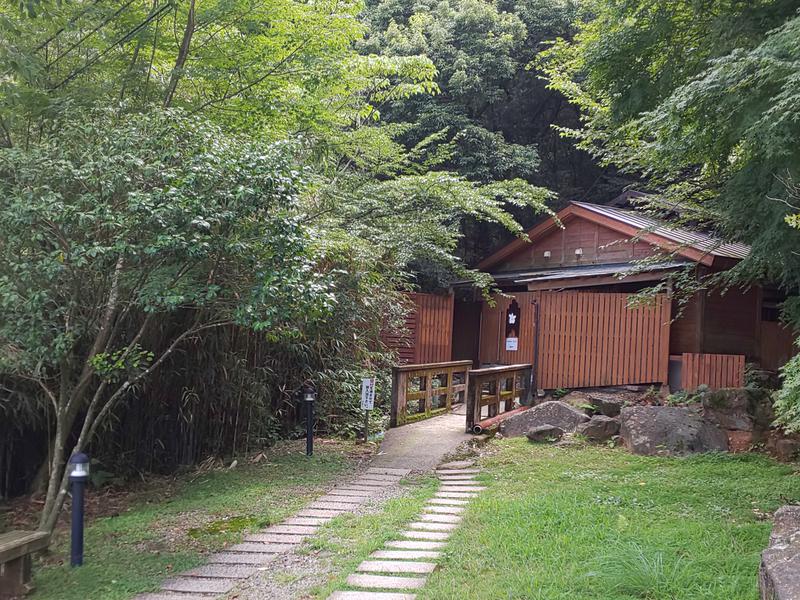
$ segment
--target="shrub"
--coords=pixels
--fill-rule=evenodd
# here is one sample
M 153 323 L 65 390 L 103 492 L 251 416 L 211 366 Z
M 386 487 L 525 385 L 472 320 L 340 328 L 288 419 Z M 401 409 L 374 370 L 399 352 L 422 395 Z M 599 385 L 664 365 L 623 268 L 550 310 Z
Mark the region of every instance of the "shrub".
M 776 424 L 783 426 L 789 432 L 800 432 L 800 355 L 795 355 L 781 370 L 782 387 L 774 394 L 774 409 L 776 416 Z

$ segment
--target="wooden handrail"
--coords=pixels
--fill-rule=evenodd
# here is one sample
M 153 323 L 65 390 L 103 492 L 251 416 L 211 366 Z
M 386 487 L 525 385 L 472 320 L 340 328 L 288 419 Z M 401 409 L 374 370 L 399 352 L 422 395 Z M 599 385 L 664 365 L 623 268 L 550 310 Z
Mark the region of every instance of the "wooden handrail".
M 390 426 L 395 427 L 448 412 L 454 403 L 464 401 L 468 384 L 468 373 L 473 361 L 468 360 L 423 364 L 405 365 L 392 368 L 392 397 Z M 444 403 L 434 407 L 434 400 L 444 398 Z M 438 379 L 439 385 L 434 388 L 433 381 Z M 409 412 L 409 406 L 416 408 L 413 412 Z M 417 386 L 411 386 L 416 380 Z M 456 378 L 461 381 L 456 384 Z
M 469 371 L 466 414 L 466 432 L 472 432 L 475 425 L 483 419 L 482 411 L 483 407 L 487 407 L 487 417 L 493 417 L 499 414 L 502 404 L 503 412 L 507 412 L 515 409 L 515 401 L 519 400 L 520 405 L 530 405 L 532 397 L 531 375 L 533 366 L 529 364 L 518 364 L 514 365 L 491 367 Z M 484 393 L 483 388 L 485 384 L 489 384 L 488 392 Z

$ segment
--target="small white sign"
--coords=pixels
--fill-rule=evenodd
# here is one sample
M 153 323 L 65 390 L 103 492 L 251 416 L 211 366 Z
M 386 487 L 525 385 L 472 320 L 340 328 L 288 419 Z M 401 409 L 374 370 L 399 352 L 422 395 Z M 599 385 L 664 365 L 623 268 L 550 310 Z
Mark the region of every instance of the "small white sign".
M 505 349 L 507 351 L 518 351 L 518 337 L 510 337 L 506 338 Z
M 375 388 L 375 378 L 362 378 L 361 393 L 361 410 L 374 410 Z

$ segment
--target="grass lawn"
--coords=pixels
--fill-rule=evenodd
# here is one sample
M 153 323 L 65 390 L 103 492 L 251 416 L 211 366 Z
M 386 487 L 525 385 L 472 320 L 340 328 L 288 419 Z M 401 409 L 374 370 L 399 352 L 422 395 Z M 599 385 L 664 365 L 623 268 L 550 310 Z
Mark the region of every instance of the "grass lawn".
M 137 593 L 155 589 L 170 574 L 204 563 L 203 554 L 239 540 L 245 532 L 258 529 L 281 520 L 298 510 L 313 497 L 321 495 L 332 480 L 353 468 L 356 458 L 353 445 L 342 443 L 317 444 L 313 459 L 306 459 L 299 444 L 284 445 L 257 464 L 240 466 L 233 470 L 221 470 L 194 474 L 181 479 L 165 498 L 164 490 L 150 489 L 117 516 L 96 519 L 87 527 L 85 565 L 77 570 L 68 567 L 68 535 L 60 535 L 52 554 L 34 566 L 36 591 L 30 596 L 31 600 L 127 600 Z
M 419 600 L 471 599 L 500 600 L 633 600 L 757 600 L 757 567 L 771 530 L 770 513 L 785 503 L 800 503 L 800 475 L 797 469 L 756 454 L 695 456 L 683 459 L 634 456 L 620 449 L 533 445 L 523 438 L 493 442 L 494 453 L 483 460 L 486 471 L 480 476 L 491 487 L 470 504 L 463 524 L 452 537 L 441 566 L 418 596 Z

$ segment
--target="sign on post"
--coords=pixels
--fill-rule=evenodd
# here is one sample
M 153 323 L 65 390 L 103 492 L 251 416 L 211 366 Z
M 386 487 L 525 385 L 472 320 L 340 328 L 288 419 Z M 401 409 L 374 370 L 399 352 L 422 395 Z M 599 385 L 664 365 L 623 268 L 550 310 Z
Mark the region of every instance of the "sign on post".
M 369 378 L 362 378 L 361 393 L 361 409 L 365 411 L 364 434 L 364 442 L 366 443 L 369 438 L 369 411 L 374 410 L 375 388 L 375 377 Z
M 375 378 L 362 378 L 361 393 L 361 410 L 374 410 L 375 390 Z

